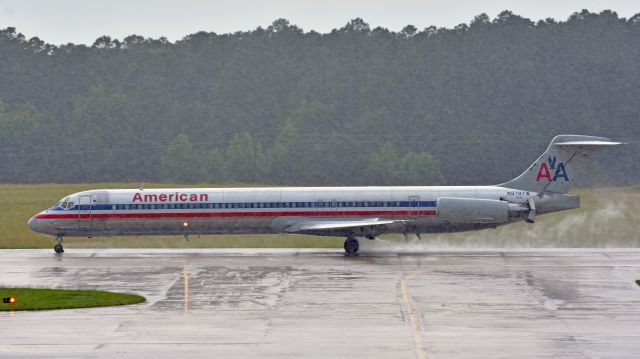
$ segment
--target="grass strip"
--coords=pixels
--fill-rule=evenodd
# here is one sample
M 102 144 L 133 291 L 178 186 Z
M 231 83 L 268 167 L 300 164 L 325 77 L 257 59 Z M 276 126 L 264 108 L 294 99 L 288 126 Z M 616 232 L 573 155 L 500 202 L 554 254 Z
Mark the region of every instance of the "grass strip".
M 116 306 L 141 303 L 147 299 L 139 295 L 119 293 L 95 290 L 79 290 L 57 289 L 29 288 L 12 288 L 0 287 L 0 298 L 15 297 L 16 301 L 12 304 L 0 302 L 0 311 L 48 310 L 55 309 L 89 308 L 94 307 Z

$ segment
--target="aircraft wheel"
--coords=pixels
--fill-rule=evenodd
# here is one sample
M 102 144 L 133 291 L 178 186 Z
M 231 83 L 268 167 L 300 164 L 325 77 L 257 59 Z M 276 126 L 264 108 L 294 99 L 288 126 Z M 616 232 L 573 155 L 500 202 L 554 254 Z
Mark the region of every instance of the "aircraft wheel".
M 57 253 L 63 253 L 64 251 L 62 244 L 56 244 L 54 247 L 54 251 Z
M 359 243 L 356 239 L 352 238 L 347 238 L 344 243 L 344 249 L 345 251 L 348 256 L 354 256 L 357 254 L 359 247 Z

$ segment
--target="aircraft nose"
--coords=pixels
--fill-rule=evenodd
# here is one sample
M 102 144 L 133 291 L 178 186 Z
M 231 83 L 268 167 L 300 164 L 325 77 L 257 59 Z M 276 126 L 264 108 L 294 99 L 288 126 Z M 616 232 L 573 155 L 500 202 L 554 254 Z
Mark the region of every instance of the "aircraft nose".
M 39 220 L 35 218 L 35 216 L 29 219 L 27 224 L 30 230 L 34 231 L 35 232 L 41 232 L 40 229 L 40 227 Z

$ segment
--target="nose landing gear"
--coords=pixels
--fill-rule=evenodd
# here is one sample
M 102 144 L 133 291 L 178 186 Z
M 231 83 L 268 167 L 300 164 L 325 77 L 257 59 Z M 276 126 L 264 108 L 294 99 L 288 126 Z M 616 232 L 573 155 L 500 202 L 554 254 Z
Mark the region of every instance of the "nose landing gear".
M 347 255 L 350 256 L 356 256 L 359 249 L 359 243 L 355 238 L 351 237 L 350 237 L 345 240 L 344 245 L 344 249 Z
M 61 237 L 57 237 L 54 239 L 56 242 L 56 244 L 54 246 L 54 251 L 59 254 L 64 252 L 64 249 L 62 243 L 63 238 Z

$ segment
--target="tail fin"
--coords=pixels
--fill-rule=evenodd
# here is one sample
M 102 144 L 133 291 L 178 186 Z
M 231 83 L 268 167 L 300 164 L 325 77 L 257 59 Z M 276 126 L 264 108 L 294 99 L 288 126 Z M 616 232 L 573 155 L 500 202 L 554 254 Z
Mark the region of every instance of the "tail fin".
M 523 173 L 516 178 L 499 186 L 541 193 L 546 192 L 565 194 L 568 192 L 570 183 L 576 170 L 588 159 L 592 151 L 611 146 L 623 144 L 620 142 L 613 142 L 607 138 L 590 136 L 572 135 L 561 135 L 554 137 L 546 151 Z

